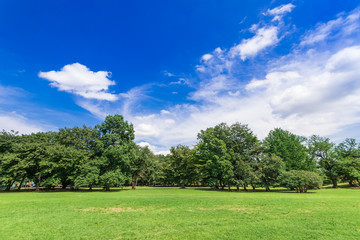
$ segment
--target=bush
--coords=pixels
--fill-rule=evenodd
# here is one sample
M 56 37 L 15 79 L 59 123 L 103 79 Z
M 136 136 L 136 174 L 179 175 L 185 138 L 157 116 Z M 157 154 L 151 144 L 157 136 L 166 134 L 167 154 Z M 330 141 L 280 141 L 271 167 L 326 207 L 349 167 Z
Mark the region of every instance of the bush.
M 322 185 L 323 180 L 322 179 L 316 172 L 312 172 L 299 170 L 290 170 L 292 171 L 285 172 L 281 174 L 280 179 L 280 185 L 287 188 L 292 189 L 296 189 L 296 191 L 300 193 L 307 192 L 308 189 L 313 189 L 320 188 Z

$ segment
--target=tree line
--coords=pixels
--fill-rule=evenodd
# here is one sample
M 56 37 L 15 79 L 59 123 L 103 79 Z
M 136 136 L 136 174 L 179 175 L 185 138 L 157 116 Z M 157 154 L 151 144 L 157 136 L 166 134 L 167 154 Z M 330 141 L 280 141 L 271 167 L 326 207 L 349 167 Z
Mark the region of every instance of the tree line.
M 281 186 L 300 192 L 321 187 L 324 182 L 331 182 L 335 188 L 339 181 L 346 181 L 352 186 L 359 186 L 360 168 L 360 145 L 353 139 L 348 139 L 336 145 L 327 138 L 314 135 L 309 138 L 301 137 L 280 128 L 272 129 L 266 138 L 260 141 L 247 125 L 239 123 L 229 125 L 222 123 L 198 132 L 197 143 L 192 147 L 181 145 L 172 146 L 168 155 L 158 155 L 151 152 L 148 147 L 141 147 L 134 142 L 135 135 L 133 125 L 129 123 L 120 115 L 107 116 L 104 122 L 94 127 L 84 127 L 63 128 L 56 132 L 44 132 L 22 135 L 13 131 L 0 133 L 0 182 L 7 192 L 16 185 L 16 189 L 20 190 L 25 183 L 30 181 L 34 183 L 37 191 L 41 189 L 53 189 L 57 187 L 76 189 L 87 187 L 91 190 L 94 187 L 102 187 L 108 191 L 112 187 L 131 186 L 135 190 L 137 185 L 150 186 L 207 186 L 217 189 L 230 189 L 235 186 L 236 190 L 263 187 L 268 191 L 273 187 Z

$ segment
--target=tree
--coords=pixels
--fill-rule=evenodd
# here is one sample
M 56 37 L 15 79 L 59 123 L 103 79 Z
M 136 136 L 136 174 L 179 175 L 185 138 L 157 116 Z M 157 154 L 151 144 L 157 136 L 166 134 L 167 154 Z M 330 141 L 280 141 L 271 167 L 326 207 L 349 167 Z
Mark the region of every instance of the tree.
M 355 139 L 347 139 L 341 143 L 337 146 L 335 148 L 336 155 L 338 159 L 338 171 L 339 175 L 343 180 L 348 181 L 351 186 L 359 186 L 360 170 L 360 148 L 359 144 L 357 144 Z
M 337 159 L 335 150 L 334 148 L 335 144 L 331 142 L 329 138 L 324 138 L 319 136 L 313 135 L 308 140 L 308 149 L 310 156 L 314 159 L 316 159 L 323 174 L 325 174 L 331 181 L 334 189 L 335 187 L 336 189 L 339 176 L 339 164 Z
M 270 131 L 267 137 L 265 138 L 263 143 L 265 152 L 277 155 L 283 159 L 287 171 L 292 170 L 297 170 L 316 171 L 316 164 L 313 158 L 310 157 L 307 152 L 306 146 L 303 145 L 306 139 L 303 137 L 298 136 L 288 131 L 284 130 L 280 128 L 276 128 Z
M 175 146 L 177 147 L 171 147 L 170 152 L 169 158 L 171 162 L 173 173 L 174 179 L 177 184 L 181 186 L 181 188 L 185 188 L 185 185 L 191 184 L 194 180 L 196 175 L 196 171 L 195 164 L 193 160 L 192 151 L 188 146 L 180 145 Z
M 144 185 L 153 185 L 151 186 L 162 185 L 166 183 L 167 183 L 166 176 L 166 163 L 167 157 L 161 154 L 157 154 L 152 156 L 151 161 L 147 162 L 146 170 L 145 171 L 144 176 L 141 180 Z
M 138 180 L 138 178 L 144 174 L 148 165 L 148 162 L 152 159 L 153 155 L 152 153 L 147 146 L 143 147 L 137 145 L 135 149 L 135 154 L 131 155 L 133 156 L 130 161 L 131 172 L 132 178 L 132 189 L 135 191 Z
M 249 126 L 239 123 L 235 123 L 230 126 L 229 133 L 229 137 L 230 143 L 227 147 L 229 151 L 231 158 L 232 165 L 234 166 L 234 176 L 233 180 L 239 191 L 239 185 L 243 185 L 245 191 L 248 185 L 252 185 L 254 189 L 259 180 L 258 174 L 256 170 L 257 168 L 255 159 L 260 152 L 260 147 L 258 139 L 248 127 Z
M 270 186 L 275 186 L 278 182 L 278 178 L 283 171 L 285 166 L 285 164 L 281 158 L 274 154 L 268 154 L 264 153 L 266 154 L 260 154 L 259 157 L 259 166 L 261 175 L 260 176 L 261 181 L 263 185 L 266 189 L 266 191 L 270 191 Z
M 204 174 L 204 181 L 210 186 L 217 188 L 220 186 L 224 188 L 227 184 L 230 190 L 231 183 L 233 176 L 233 167 L 230 161 L 230 156 L 227 151 L 226 145 L 223 140 L 217 138 L 213 128 L 209 128 L 204 131 L 202 130 L 198 135 L 198 139 L 199 141 L 195 148 L 194 156 L 197 160 L 198 164 L 201 168 Z
M 53 164 L 50 160 L 48 149 L 55 141 L 54 132 L 47 132 L 45 133 L 41 132 L 39 133 L 34 133 L 30 135 L 25 135 L 17 151 L 21 159 L 22 159 L 27 163 L 26 168 L 26 173 L 29 179 L 31 179 L 35 182 L 36 186 L 36 191 L 39 191 L 42 181 L 53 177 L 53 174 L 55 170 Z
M 96 149 L 95 151 L 98 156 L 99 164 L 100 168 L 99 183 L 103 185 L 106 190 L 109 191 L 111 186 L 120 186 L 124 184 L 127 179 L 130 179 L 130 162 L 133 157 L 134 152 L 133 149 L 137 146 L 134 142 L 134 132 L 133 125 L 128 123 L 121 115 L 116 115 L 112 116 L 108 115 L 102 124 L 96 126 L 99 135 L 96 144 Z
M 287 172 L 283 172 L 279 178 L 280 185 L 287 188 L 291 189 L 295 189 L 299 193 L 307 192 L 308 189 L 312 189 L 319 188 L 322 186 L 323 179 L 317 174 L 319 173 L 300 170 L 291 170 Z
M 18 142 L 20 137 L 16 131 L 7 132 L 3 130 L 0 134 L 0 183 L 7 185 L 5 191 L 9 191 L 12 185 L 20 178 L 25 175 L 24 170 L 22 166 L 24 162 L 20 159 L 16 151 L 16 146 Z
M 87 186 L 91 189 L 93 185 L 97 185 L 99 178 L 99 171 L 98 156 L 95 155 L 96 147 L 95 143 L 100 134 L 95 129 L 84 126 L 81 128 L 77 127 L 60 129 L 56 136 L 56 143 L 52 147 L 51 156 L 54 158 L 51 160 L 57 164 L 56 175 L 59 178 L 64 189 L 69 185 L 72 187 L 78 188 L 81 186 Z

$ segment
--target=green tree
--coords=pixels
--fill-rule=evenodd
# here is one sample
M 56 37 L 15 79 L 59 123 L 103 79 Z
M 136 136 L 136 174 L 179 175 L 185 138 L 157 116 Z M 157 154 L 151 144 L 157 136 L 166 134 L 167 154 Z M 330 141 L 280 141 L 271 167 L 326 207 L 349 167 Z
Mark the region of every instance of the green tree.
M 269 153 L 274 154 L 282 158 L 285 164 L 287 170 L 297 170 L 316 171 L 316 163 L 313 158 L 310 157 L 307 152 L 307 148 L 303 144 L 306 140 L 305 138 L 296 135 L 288 131 L 278 128 L 274 128 L 276 129 L 270 131 L 267 137 L 265 138 L 263 143 L 265 152 Z
M 128 123 L 121 115 L 114 115 L 112 116 L 108 115 L 102 124 L 96 126 L 99 136 L 96 145 L 96 153 L 99 157 L 99 164 L 100 168 L 99 183 L 103 185 L 106 190 L 109 191 L 111 186 L 121 186 L 130 178 L 131 170 L 130 162 L 133 157 L 134 152 L 133 149 L 137 146 L 134 142 L 134 132 L 133 125 Z
M 133 156 L 130 161 L 132 189 L 135 190 L 136 188 L 139 177 L 143 177 L 145 173 L 148 166 L 149 166 L 148 162 L 152 160 L 153 156 L 152 152 L 150 150 L 147 146 L 143 147 L 139 146 L 136 146 L 135 150 L 135 154 L 131 155 Z
M 331 142 L 329 138 L 326 138 L 314 135 L 308 139 L 308 149 L 309 153 L 312 158 L 317 160 L 319 166 L 322 173 L 330 179 L 333 185 L 333 188 L 336 188 L 339 177 L 339 163 L 336 155 L 335 148 L 335 144 Z
M 357 144 L 355 139 L 347 139 L 341 143 L 337 146 L 335 148 L 336 155 L 338 159 L 338 165 L 339 163 L 338 169 L 339 175 L 343 180 L 348 181 L 351 186 L 359 186 L 360 170 L 360 147 L 358 143 Z
M 216 132 L 215 134 L 214 128 L 209 128 L 204 131 L 202 130 L 198 135 L 198 139 L 199 141 L 195 147 L 194 156 L 197 160 L 198 164 L 201 168 L 203 172 L 204 181 L 210 186 L 217 188 L 220 186 L 224 188 L 227 184 L 230 190 L 230 188 L 233 177 L 233 167 L 230 161 L 230 155 L 229 155 L 224 141 L 216 137 Z
M 60 129 L 56 136 L 56 144 L 52 147 L 53 149 L 52 153 L 53 161 L 57 164 L 56 175 L 60 180 L 63 188 L 65 188 L 69 185 L 78 189 L 81 186 L 87 186 L 91 189 L 93 185 L 98 184 L 99 178 L 99 170 L 98 157 L 96 154 L 96 141 L 98 140 L 99 134 L 95 129 L 84 126 L 81 128 L 77 127 Z
M 270 191 L 270 187 L 278 184 L 278 179 L 280 175 L 284 170 L 285 164 L 281 158 L 274 154 L 268 154 L 264 153 L 266 154 L 260 154 L 259 157 L 259 167 L 261 175 L 260 176 L 261 181 L 263 185 L 266 189 L 266 191 Z
M 292 170 L 287 172 L 283 172 L 279 178 L 280 185 L 287 188 L 291 189 L 295 189 L 299 193 L 307 192 L 307 190 L 311 189 L 320 188 L 322 185 L 323 180 L 322 179 L 319 175 L 319 173 L 300 170 Z
M 174 179 L 177 184 L 181 186 L 181 188 L 185 188 L 185 185 L 187 185 L 191 184 L 195 180 L 196 172 L 195 162 L 193 160 L 192 150 L 187 146 L 182 145 L 178 145 L 175 147 L 171 147 L 170 152 L 170 156 L 169 156 L 171 163 L 172 166 Z

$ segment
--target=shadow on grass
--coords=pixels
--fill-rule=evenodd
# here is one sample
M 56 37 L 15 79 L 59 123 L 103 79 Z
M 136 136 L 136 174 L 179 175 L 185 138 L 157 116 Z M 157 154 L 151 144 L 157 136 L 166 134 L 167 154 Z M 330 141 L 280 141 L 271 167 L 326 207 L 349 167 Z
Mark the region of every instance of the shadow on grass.
M 230 191 L 226 189 L 221 189 L 203 188 L 192 188 L 192 189 L 200 191 L 210 191 L 219 192 L 238 193 L 295 193 L 299 194 L 298 192 L 289 190 L 290 189 L 274 189 L 270 191 L 267 192 L 265 189 L 258 189 L 252 190 L 254 189 L 248 189 L 247 191 L 243 190 L 236 191 L 238 190 L 234 189 L 231 189 Z M 307 192 L 305 193 L 301 193 L 304 194 L 313 194 L 317 192 Z
M 64 189 L 60 188 L 52 189 L 41 189 L 37 192 L 35 188 L 33 189 L 21 189 L 20 191 L 18 190 L 12 190 L 8 191 L 0 190 L 0 194 L 13 193 L 27 193 L 25 192 L 32 193 L 52 193 L 71 192 L 79 192 L 84 193 L 101 192 L 105 193 L 118 192 L 130 190 L 131 189 L 120 189 L 118 188 L 110 189 L 110 191 L 106 191 L 100 188 L 96 189 L 88 190 L 90 189 L 76 189 L 78 190 L 72 189 Z

